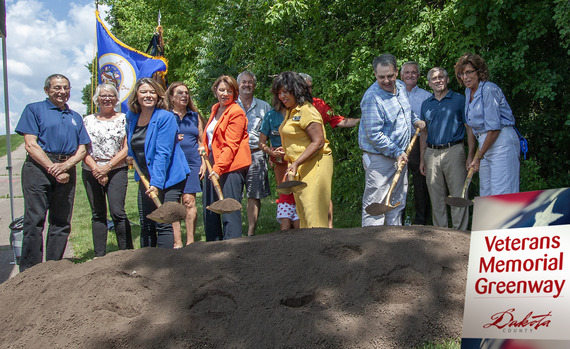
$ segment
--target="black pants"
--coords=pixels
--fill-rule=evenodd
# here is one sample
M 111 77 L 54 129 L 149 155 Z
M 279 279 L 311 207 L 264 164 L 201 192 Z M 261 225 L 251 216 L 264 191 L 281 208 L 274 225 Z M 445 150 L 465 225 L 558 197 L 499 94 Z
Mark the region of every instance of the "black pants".
M 158 223 L 151 220 L 145 217 L 157 208 L 154 202 L 149 196 L 145 194 L 146 189 L 140 180 L 139 183 L 138 204 L 141 227 L 140 240 L 141 247 L 152 247 L 173 248 L 174 242 L 172 224 Z M 181 196 L 185 185 L 185 179 L 179 183 L 159 191 L 158 196 L 162 203 L 171 201 L 175 202 L 179 202 Z
M 49 210 L 48 221 L 49 225 L 46 242 L 46 260 L 59 260 L 63 258 L 71 226 L 72 211 L 75 193 L 76 175 L 75 166 L 68 171 L 70 177 L 68 183 L 58 183 L 54 177 L 48 174 L 46 170 L 28 156 L 22 167 L 21 179 L 24 201 L 23 241 L 20 267 L 20 273 L 26 269 L 42 262 L 43 256 L 43 231 L 47 213 Z
M 105 256 L 106 252 L 107 238 L 108 233 L 107 224 L 107 203 L 108 201 L 110 216 L 113 221 L 119 250 L 132 249 L 133 245 L 131 233 L 131 227 L 125 212 L 125 200 L 128 182 L 128 177 L 127 166 L 113 170 L 108 173 L 108 182 L 104 187 L 99 183 L 97 179 L 93 176 L 92 171 L 83 169 L 82 173 L 82 177 L 88 199 L 91 207 L 92 215 L 92 230 L 95 257 Z
M 409 160 L 408 167 L 413 179 L 414 193 L 415 215 L 413 220 L 413 224 L 426 225 L 428 222 L 431 215 L 431 207 L 429 194 L 426 181 L 426 177 L 421 174 L 419 169 L 420 163 L 420 147 L 419 142 L 416 142 L 409 156 Z
M 231 213 L 220 215 L 205 208 L 219 199 L 215 191 L 213 184 L 207 176 L 203 194 L 203 210 L 205 233 L 207 241 L 227 240 L 240 237 L 242 236 L 242 224 L 241 211 L 236 211 Z M 245 181 L 248 169 L 248 167 L 223 174 L 219 179 L 219 183 L 221 187 L 224 198 L 232 198 L 241 203 Z

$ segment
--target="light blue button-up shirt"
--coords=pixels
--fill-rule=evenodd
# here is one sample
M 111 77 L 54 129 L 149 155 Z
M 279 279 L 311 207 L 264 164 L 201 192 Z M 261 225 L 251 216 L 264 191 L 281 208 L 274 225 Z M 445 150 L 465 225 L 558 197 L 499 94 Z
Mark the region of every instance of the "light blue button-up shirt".
M 468 87 L 465 91 L 466 98 L 465 109 L 465 119 L 467 124 L 472 128 L 475 135 L 481 134 L 491 130 L 499 130 L 505 126 L 515 126 L 515 120 L 511 109 L 501 89 L 494 83 L 487 81 L 480 81 L 478 88 L 474 95 L 473 100 L 469 102 L 471 91 Z
M 421 106 L 424 101 L 432 96 L 432 94 L 416 85 L 410 92 L 406 88 L 406 93 L 410 102 L 411 107 L 413 112 L 419 117 L 421 113 Z
M 419 120 L 416 114 L 412 111 L 404 83 L 398 80 L 396 83 L 396 94 L 390 93 L 383 90 L 376 81 L 365 92 L 360 104 L 362 115 L 359 127 L 359 132 L 358 136 L 360 148 L 364 151 L 375 154 L 380 154 L 392 158 L 396 158 L 404 152 L 410 141 L 413 123 Z

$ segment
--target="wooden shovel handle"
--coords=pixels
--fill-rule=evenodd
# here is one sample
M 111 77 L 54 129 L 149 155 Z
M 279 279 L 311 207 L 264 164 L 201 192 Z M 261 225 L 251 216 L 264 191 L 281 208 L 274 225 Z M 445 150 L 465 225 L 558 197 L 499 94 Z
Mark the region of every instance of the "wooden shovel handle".
M 147 191 L 150 187 L 150 183 L 149 182 L 140 169 L 140 168 L 135 160 L 133 158 L 132 164 L 139 176 L 141 181 L 146 189 Z M 154 202 L 157 207 L 157 208 L 161 206 L 162 205 L 159 198 L 158 197 L 155 192 L 150 192 L 150 196 L 151 198 Z
M 214 176 L 210 177 L 209 177 L 213 184 L 217 194 L 219 198 L 219 200 L 223 200 L 224 199 L 220 185 L 218 179 Z M 208 172 L 210 175 L 213 171 L 213 170 L 210 162 L 206 155 L 205 150 L 201 149 L 203 150 L 200 150 L 200 154 L 204 160 L 206 164 Z
M 386 205 L 390 205 L 390 200 L 391 194 L 398 182 L 402 171 L 406 163 L 402 162 L 401 161 L 394 176 L 387 195 L 385 201 Z M 407 156 L 409 155 L 415 143 L 420 130 L 419 128 L 415 128 L 415 133 L 410 142 L 405 152 Z
M 288 171 L 287 170 L 283 177 L 282 182 L 290 181 L 294 180 L 295 176 L 292 172 Z
M 466 178 L 462 192 L 462 193 L 461 197 L 464 198 L 468 187 L 471 181 L 474 174 L 475 170 L 474 168 L 470 168 L 468 172 Z M 478 146 L 475 154 L 474 156 L 475 160 L 478 156 L 479 152 L 479 149 Z
M 416 127 L 414 136 L 412 138 L 407 148 L 406 149 L 406 155 L 409 155 L 411 152 L 416 140 L 418 135 L 419 135 L 420 129 L 419 127 Z

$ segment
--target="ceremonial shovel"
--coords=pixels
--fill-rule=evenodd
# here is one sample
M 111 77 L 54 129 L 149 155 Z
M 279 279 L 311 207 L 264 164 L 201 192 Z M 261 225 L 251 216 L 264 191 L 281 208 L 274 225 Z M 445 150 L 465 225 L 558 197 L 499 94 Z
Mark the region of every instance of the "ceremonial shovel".
M 384 203 L 373 203 L 367 206 L 365 210 L 369 215 L 374 216 L 382 215 L 392 210 L 402 203 L 398 202 L 393 206 L 390 205 L 390 201 L 391 195 L 397 184 L 399 180 L 400 175 L 405 165 L 404 161 L 400 163 L 391 184 L 387 195 Z M 420 131 L 420 129 L 416 127 L 416 131 L 411 141 L 406 150 L 406 155 L 409 155 Z
M 276 191 L 280 194 L 289 194 L 293 193 L 298 192 L 307 187 L 307 183 L 302 181 L 294 180 L 294 176 L 291 172 L 287 172 L 283 178 L 283 182 L 276 187 Z
M 205 208 L 211 211 L 220 214 L 225 214 L 234 212 L 242 209 L 241 203 L 236 200 L 232 198 L 228 198 L 224 199 L 221 188 L 219 184 L 218 180 L 214 175 L 210 178 L 217 193 L 219 200 L 214 202 L 210 205 Z M 203 158 L 207 166 L 208 172 L 210 174 L 213 172 L 212 167 L 208 159 L 207 159 L 205 151 L 201 149 L 200 154 Z
M 468 172 L 462 192 L 461 197 L 451 197 L 450 195 L 444 199 L 445 203 L 451 206 L 460 207 L 467 207 L 473 205 L 473 201 L 466 198 L 468 188 L 474 173 L 474 168 L 471 168 Z M 478 148 L 475 154 L 475 159 L 477 158 L 479 153 L 479 149 Z
M 150 196 L 154 202 L 157 207 L 157 209 L 150 213 L 147 218 L 159 223 L 171 223 L 180 221 L 186 219 L 186 208 L 181 204 L 177 202 L 167 202 L 163 205 L 160 200 L 154 192 L 151 192 Z M 145 188 L 148 190 L 150 186 L 148 179 L 144 175 L 140 169 L 136 161 L 133 159 L 132 163 L 142 182 Z

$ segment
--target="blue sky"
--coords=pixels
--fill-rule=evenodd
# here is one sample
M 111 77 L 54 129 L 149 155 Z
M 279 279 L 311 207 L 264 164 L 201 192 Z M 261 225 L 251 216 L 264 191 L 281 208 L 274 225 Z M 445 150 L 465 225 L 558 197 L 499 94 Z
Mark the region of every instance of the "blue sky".
M 90 79 L 90 73 L 85 66 L 90 62 L 94 55 L 95 24 L 94 1 L 81 0 L 6 0 L 7 37 L 6 41 L 7 51 L 8 81 L 10 116 L 10 129 L 12 133 L 26 104 L 43 100 L 46 96 L 43 90 L 44 79 L 52 73 L 62 73 L 70 79 L 72 88 L 69 106 L 81 114 L 85 114 L 85 106 L 82 105 L 81 92 Z M 0 83 L 0 134 L 5 134 L 5 108 L 3 83 Z M 99 11 L 104 12 L 105 8 L 100 6 Z

